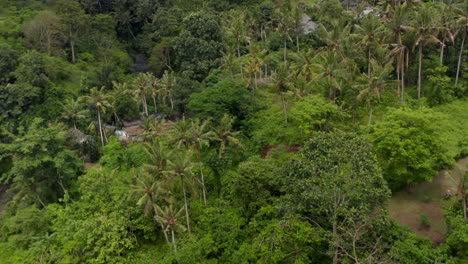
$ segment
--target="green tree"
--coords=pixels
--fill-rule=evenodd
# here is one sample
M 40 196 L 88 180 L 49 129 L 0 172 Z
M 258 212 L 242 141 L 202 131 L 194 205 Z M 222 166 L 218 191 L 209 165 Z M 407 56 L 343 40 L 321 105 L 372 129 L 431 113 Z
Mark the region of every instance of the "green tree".
M 93 87 L 90 92 L 90 96 L 83 96 L 79 99 L 83 100 L 91 105 L 96 110 L 99 128 L 99 131 L 101 139 L 102 146 L 104 146 L 105 136 L 104 129 L 102 125 L 102 119 L 101 114 L 105 114 L 107 109 L 112 107 L 109 101 L 110 99 L 110 94 L 109 94 L 104 91 L 105 87 L 104 86 L 99 89 L 98 87 Z
M 414 43 L 413 48 L 418 46 L 418 81 L 417 85 L 418 99 L 422 98 L 421 97 L 423 92 L 421 87 L 422 77 L 422 67 L 423 47 L 429 44 L 434 43 L 440 43 L 440 41 L 437 37 L 438 33 L 437 20 L 436 21 L 437 16 L 434 16 L 434 11 L 430 8 L 422 6 L 424 7 L 419 8 L 416 14 L 413 27 L 415 32 L 416 39 Z
M 62 0 L 57 3 L 56 7 L 55 7 L 60 18 L 60 22 L 59 29 L 61 33 L 69 44 L 71 53 L 71 62 L 74 63 L 76 62 L 76 55 L 75 48 L 76 44 L 85 33 L 87 26 L 87 21 L 89 21 L 89 17 L 80 6 L 79 2 L 73 1 Z
M 79 100 L 78 99 L 68 98 L 62 105 L 63 109 L 62 116 L 65 119 L 71 121 L 75 130 L 77 129 L 77 127 L 76 123 L 81 119 L 83 119 L 87 117 L 87 110 L 84 110 Z
M 58 16 L 54 12 L 50 11 L 42 11 L 37 14 L 34 19 L 24 25 L 22 30 L 25 36 L 25 40 L 28 46 L 36 49 L 42 52 L 46 52 L 50 57 L 52 54 L 53 48 L 60 48 L 61 43 L 59 34 L 58 30 L 60 21 Z
M 61 125 L 48 124 L 42 119 L 37 118 L 32 121 L 29 127 L 19 127 L 17 134 L 7 134 L 8 143 L 1 143 L 0 148 L 0 159 L 10 158 L 14 161 L 10 170 L 1 177 L 2 182 L 12 183 L 12 189 L 16 191 L 15 197 L 18 201 L 31 199 L 44 207 L 50 202 L 55 202 L 66 192 L 72 181 L 78 174 L 82 168 L 82 163 L 74 151 L 68 150 L 65 146 L 68 136 Z
M 15 69 L 18 64 L 18 56 L 17 52 L 13 49 L 8 44 L 4 43 L 0 43 L 0 56 L 3 60 L 0 60 L 0 77 L 0 84 L 5 84 L 10 82 L 12 77 L 12 73 Z
M 330 233 L 331 242 L 329 246 L 333 253 L 333 263 L 339 263 L 338 230 L 344 223 L 344 219 L 352 217 L 358 218 L 367 215 L 377 207 L 383 205 L 387 200 L 390 193 L 383 178 L 375 157 L 371 152 L 371 144 L 363 138 L 352 134 L 336 133 L 329 134 L 319 133 L 309 140 L 301 151 L 287 164 L 284 170 L 284 178 L 287 204 L 286 208 L 300 213 L 319 226 L 325 231 Z
M 440 165 L 449 161 L 440 137 L 438 128 L 434 126 L 434 121 L 442 117 L 428 109 L 413 110 L 406 108 L 402 109 L 391 109 L 383 119 L 372 127 L 370 136 L 374 142 L 374 149 L 379 159 L 385 177 L 392 189 L 396 189 L 406 185 L 409 187 L 413 184 L 426 180 L 430 180 Z
M 218 156 L 221 157 L 225 154 L 226 148 L 230 146 L 235 147 L 240 149 L 244 149 L 243 145 L 237 137 L 238 137 L 241 132 L 239 131 L 233 131 L 233 122 L 236 119 L 226 114 L 225 114 L 220 121 L 220 125 L 216 126 L 213 132 L 215 133 L 214 138 L 219 144 Z
M 160 224 L 164 226 L 164 233 L 171 231 L 171 239 L 173 247 L 175 252 L 177 252 L 177 248 L 175 235 L 175 231 L 182 232 L 186 230 L 184 226 L 179 223 L 179 218 L 183 217 L 184 207 L 178 210 L 174 208 L 172 204 L 162 208 L 156 205 L 155 207 L 157 212 L 157 216 L 155 218 Z

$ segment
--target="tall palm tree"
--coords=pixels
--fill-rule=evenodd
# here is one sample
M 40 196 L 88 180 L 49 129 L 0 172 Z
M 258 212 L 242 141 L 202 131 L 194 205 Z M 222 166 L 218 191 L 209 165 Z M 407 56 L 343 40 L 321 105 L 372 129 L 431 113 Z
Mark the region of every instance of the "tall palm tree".
M 291 11 L 287 6 L 283 6 L 274 10 L 274 19 L 277 25 L 276 30 L 281 34 L 283 42 L 284 49 L 283 54 L 283 58 L 285 62 L 287 59 L 287 42 L 292 40 L 290 33 L 293 29 L 292 26 L 294 22 L 294 19 Z
M 105 114 L 107 109 L 112 107 L 110 103 L 109 102 L 111 96 L 103 90 L 106 88 L 103 85 L 101 88 L 95 87 L 91 88 L 90 95 L 88 96 L 83 96 L 79 98 L 91 104 L 96 110 L 98 119 L 99 131 L 101 139 L 102 146 L 104 146 L 104 137 L 101 116 L 101 114 Z
M 156 210 L 157 204 L 157 200 L 164 200 L 168 202 L 172 200 L 170 198 L 168 195 L 168 191 L 164 188 L 164 184 L 161 182 L 156 180 L 153 176 L 146 172 L 138 173 L 134 171 L 136 174 L 136 184 L 131 186 L 130 196 L 136 197 L 138 198 L 137 205 L 143 206 L 145 215 L 147 218 L 153 212 L 154 218 L 158 217 L 158 210 Z M 161 230 L 164 235 L 167 242 L 169 243 L 169 241 L 164 225 L 160 222 Z
M 452 4 L 446 4 L 442 2 L 439 9 L 438 8 L 438 13 L 440 17 L 439 34 L 440 34 L 439 38 L 441 42 L 440 45 L 440 63 L 443 64 L 444 52 L 446 45 L 447 41 L 454 42 L 454 21 L 455 12 Z
M 366 16 L 363 20 L 361 25 L 355 25 L 356 32 L 362 36 L 361 40 L 356 43 L 360 46 L 365 47 L 368 64 L 368 74 L 370 77 L 371 69 L 371 59 L 373 50 L 377 47 L 382 46 L 383 39 L 385 32 L 385 28 L 384 26 L 375 15 L 371 13 Z
M 418 49 L 418 80 L 417 85 L 418 99 L 420 99 L 422 95 L 421 87 L 422 71 L 422 67 L 423 47 L 431 43 L 440 43 L 440 41 L 437 37 L 438 29 L 436 20 L 438 16 L 434 14 L 433 9 L 423 6 L 416 13 L 415 22 L 413 26 L 415 32 L 416 38 L 415 43 L 414 41 L 413 50 L 417 45 Z
M 149 117 L 143 119 L 143 124 L 140 126 L 143 130 L 142 135 L 144 136 L 144 140 L 146 141 L 150 141 L 161 136 L 163 134 L 165 127 L 166 122 L 164 118 L 161 119 Z
M 362 80 L 362 84 L 355 85 L 355 87 L 362 89 L 357 97 L 358 100 L 361 100 L 365 96 L 369 105 L 369 114 L 368 125 L 370 125 L 372 121 L 372 117 L 374 105 L 376 100 L 380 102 L 380 96 L 382 92 L 389 84 L 388 79 L 393 69 L 392 62 L 388 62 L 384 64 L 380 64 L 377 60 L 371 58 L 371 73 L 367 75 L 363 74 L 361 78 Z
M 168 167 L 168 161 L 172 155 L 172 151 L 168 149 L 164 143 L 160 139 L 156 139 L 150 143 L 146 143 L 143 148 L 149 158 L 148 162 L 143 165 L 149 171 L 154 173 L 158 178 L 163 178 L 164 174 Z
M 316 55 L 315 59 L 318 66 L 316 79 L 320 81 L 324 82 L 325 86 L 328 90 L 330 99 L 335 100 L 338 92 L 342 90 L 344 81 L 348 80 L 351 76 L 350 73 L 354 71 L 349 65 L 350 63 L 339 54 L 333 51 L 325 51 Z
M 117 83 L 116 81 L 112 81 L 113 89 L 110 94 L 111 95 L 111 99 L 110 103 L 111 103 L 114 114 L 115 122 L 117 123 L 120 119 L 117 113 L 118 112 L 118 108 L 119 100 L 126 97 L 131 94 L 131 91 L 128 87 L 127 83 L 123 82 L 124 83 Z
M 81 100 L 75 99 L 70 98 L 65 100 L 65 101 L 62 105 L 63 110 L 62 117 L 67 120 L 71 121 L 75 130 L 77 129 L 76 123 L 79 119 L 83 119 L 86 118 L 87 110 L 83 110 L 80 101 Z
M 247 65 L 244 66 L 244 70 L 246 73 L 248 77 L 248 84 L 247 84 L 252 90 L 252 94 L 255 94 L 254 93 L 257 88 L 257 73 L 261 72 L 260 68 L 262 64 L 264 64 L 263 60 L 260 58 L 258 49 L 257 45 L 253 44 L 252 43 L 250 50 L 250 51 L 247 57 L 249 58 Z
M 215 136 L 214 131 L 207 131 L 207 127 L 211 122 L 208 120 L 201 121 L 198 119 L 194 119 L 191 124 L 190 135 L 190 143 L 192 146 L 198 161 L 201 176 L 201 180 L 203 199 L 206 206 L 206 191 L 207 193 L 205 182 L 203 168 L 203 162 L 202 158 L 201 151 L 203 147 L 208 147 L 210 142 Z
M 159 223 L 164 226 L 164 233 L 171 232 L 172 244 L 175 252 L 177 252 L 176 240 L 175 235 L 175 231 L 182 232 L 186 230 L 184 226 L 179 223 L 179 219 L 183 217 L 184 206 L 178 210 L 174 208 L 172 204 L 162 208 L 155 204 L 156 211 L 159 212 L 155 216 L 155 220 Z
M 227 147 L 231 145 L 231 146 L 236 147 L 240 149 L 244 149 L 243 146 L 238 138 L 240 131 L 232 131 L 232 126 L 234 122 L 235 118 L 228 115 L 229 114 L 224 114 L 221 120 L 219 125 L 214 130 L 214 140 L 218 141 L 220 144 L 218 152 L 219 157 L 223 156 L 225 152 Z
M 187 228 L 190 235 L 191 233 L 189 212 L 188 209 L 188 201 L 187 194 L 186 185 L 192 186 L 193 184 L 191 177 L 193 173 L 194 164 L 191 159 L 192 159 L 192 154 L 189 150 L 184 153 L 179 153 L 179 155 L 174 155 L 172 159 L 168 160 L 168 164 L 169 170 L 164 172 L 167 174 L 175 178 L 179 178 L 180 180 L 183 193 L 184 201 L 184 207 L 186 215 L 186 220 Z
M 463 54 L 465 50 L 464 49 L 465 40 L 468 33 L 468 12 L 465 11 L 468 9 L 468 1 L 463 1 L 465 2 L 459 3 L 456 7 L 456 19 L 455 24 L 458 29 L 457 31 L 457 35 L 461 35 L 462 40 L 460 46 L 460 52 L 459 52 L 457 68 L 456 72 L 455 85 L 459 84 L 458 83 L 462 61 Z
M 171 144 L 175 144 L 177 148 L 181 149 L 183 147 L 187 150 L 190 145 L 190 141 L 191 125 L 189 121 L 183 115 L 182 119 L 180 119 L 175 122 L 171 122 L 172 126 L 172 128 L 169 132 L 170 142 Z
M 174 108 L 174 104 L 172 94 L 173 96 L 173 89 L 175 85 L 177 80 L 176 79 L 174 72 L 170 71 L 165 71 L 163 75 L 163 76 L 158 83 L 160 85 L 161 89 L 161 93 L 165 94 L 169 99 L 172 111 Z
M 412 30 L 412 27 L 408 26 L 409 21 L 409 14 L 406 2 L 401 5 L 396 6 L 392 14 L 390 19 L 386 21 L 392 33 L 392 39 L 390 45 L 392 49 L 390 53 L 389 52 L 389 57 L 393 57 L 396 65 L 395 69 L 397 74 L 397 79 L 399 79 L 401 83 L 398 87 L 398 90 L 402 92 L 400 92 L 400 97 L 401 101 L 404 101 L 405 81 L 405 64 L 409 59 L 409 51 L 407 46 L 403 43 L 404 32 Z
M 277 93 L 280 97 L 281 99 L 284 117 L 285 123 L 286 125 L 288 122 L 288 118 L 285 99 L 284 96 L 287 91 L 290 90 L 293 85 L 293 84 L 290 79 L 289 67 L 288 64 L 283 62 L 284 63 L 281 63 L 274 77 L 274 87 Z
M 134 88 L 133 93 L 141 102 L 143 109 L 144 114 L 148 117 L 148 110 L 147 101 L 146 97 L 150 89 L 150 85 L 148 82 L 148 77 L 152 74 L 148 73 L 140 73 L 137 77 L 134 82 Z
M 237 56 L 239 57 L 241 56 L 240 51 L 240 47 L 241 41 L 245 38 L 246 30 L 246 16 L 244 11 L 242 10 L 232 10 L 227 19 L 228 23 L 226 27 L 226 32 L 231 36 L 235 38 L 236 42 L 236 46 Z
M 314 77 L 315 73 L 320 66 L 313 60 L 314 58 L 314 52 L 311 48 L 307 50 L 292 54 L 291 56 L 293 63 L 292 67 L 294 75 L 296 79 L 300 74 L 304 77 L 305 77 L 305 81 L 308 82 L 312 81 L 313 77 Z

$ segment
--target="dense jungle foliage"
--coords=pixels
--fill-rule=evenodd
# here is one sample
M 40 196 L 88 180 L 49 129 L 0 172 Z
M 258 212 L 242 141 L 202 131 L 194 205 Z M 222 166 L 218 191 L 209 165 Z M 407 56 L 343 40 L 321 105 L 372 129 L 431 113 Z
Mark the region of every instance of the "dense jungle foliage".
M 440 169 L 447 168 L 468 154 L 468 89 L 467 68 L 468 0 L 371 0 L 367 1 L 309 0 L 0 0 L 0 263 L 270 263 L 405 263 L 409 264 L 468 263 L 468 227 L 467 212 L 468 174 L 459 178 L 459 191 L 443 209 L 448 229 L 444 243 L 436 245 L 389 218 L 388 203 L 392 193 L 431 179 Z

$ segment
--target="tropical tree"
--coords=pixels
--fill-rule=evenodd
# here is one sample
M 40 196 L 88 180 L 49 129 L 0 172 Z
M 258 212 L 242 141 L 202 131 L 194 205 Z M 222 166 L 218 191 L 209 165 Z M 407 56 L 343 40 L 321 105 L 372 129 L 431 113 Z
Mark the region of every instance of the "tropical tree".
M 132 185 L 131 188 L 130 195 L 138 198 L 137 205 L 143 206 L 145 215 L 147 218 L 150 214 L 154 215 L 155 220 L 158 217 L 157 200 L 161 200 L 170 201 L 167 190 L 164 188 L 164 184 L 160 181 L 157 181 L 154 176 L 145 171 L 141 172 L 137 172 L 134 170 L 136 180 L 136 184 Z M 158 221 L 159 224 L 167 242 L 170 243 L 164 225 Z
M 214 131 L 214 139 L 219 142 L 220 146 L 219 145 L 218 153 L 219 157 L 224 155 L 227 147 L 230 146 L 236 147 L 243 150 L 243 145 L 237 137 L 242 132 L 238 131 L 232 131 L 232 126 L 235 119 L 227 114 L 224 114 L 221 120 L 219 125 L 215 127 Z
M 361 40 L 355 43 L 361 47 L 365 47 L 366 51 L 367 61 L 368 74 L 370 77 L 371 71 L 371 63 L 372 53 L 375 48 L 381 46 L 386 32 L 384 26 L 375 15 L 371 13 L 366 16 L 363 21 L 361 25 L 355 25 L 356 32 L 362 36 Z
M 229 15 L 229 16 L 226 21 L 229 21 L 227 27 L 227 32 L 230 36 L 235 38 L 237 55 L 239 57 L 241 56 L 240 51 L 240 47 L 241 41 L 245 38 L 246 30 L 246 26 L 245 24 L 246 20 L 246 16 L 244 11 L 242 10 L 233 10 Z
M 193 174 L 193 170 L 194 164 L 191 159 L 192 159 L 192 154 L 189 150 L 184 153 L 180 153 L 179 155 L 173 155 L 172 159 L 168 160 L 168 166 L 169 170 L 164 172 L 169 175 L 173 178 L 179 178 L 183 194 L 185 214 L 186 214 L 186 223 L 189 234 L 191 234 L 190 221 L 189 213 L 188 208 L 187 185 L 191 187 L 193 186 L 193 182 L 191 177 Z
M 159 139 L 155 139 L 152 143 L 145 143 L 144 148 L 145 153 L 148 155 L 148 162 L 145 163 L 144 166 L 149 172 L 154 172 L 157 177 L 163 178 L 164 174 L 168 167 L 168 161 L 172 155 L 172 151 L 168 149 L 166 145 Z
M 157 215 L 154 216 L 157 222 L 164 226 L 164 233 L 171 232 L 171 239 L 173 247 L 175 252 L 177 252 L 176 240 L 175 235 L 175 231 L 183 232 L 187 229 L 179 223 L 179 219 L 183 217 L 184 206 L 178 210 L 174 208 L 172 204 L 162 208 L 155 204 L 155 210 L 157 211 Z
M 316 55 L 317 66 L 317 74 L 316 79 L 324 83 L 325 87 L 329 92 L 329 98 L 335 100 L 338 92 L 342 90 L 344 82 L 350 78 L 352 70 L 348 64 L 350 64 L 348 60 L 344 59 L 337 53 L 333 51 L 325 51 Z
M 433 11 L 433 9 L 423 6 L 416 12 L 415 22 L 413 26 L 413 30 L 415 31 L 416 39 L 413 46 L 413 50 L 417 45 L 418 49 L 418 80 L 417 85 L 418 99 L 420 99 L 422 95 L 421 85 L 422 73 L 422 67 L 423 47 L 431 43 L 438 43 L 442 42 L 437 38 L 438 33 L 437 20 L 436 22 L 437 17 Z
M 80 97 L 80 99 L 85 101 L 93 106 L 96 110 L 98 120 L 99 130 L 102 146 L 104 146 L 104 141 L 105 135 L 103 130 L 102 121 L 101 115 L 106 113 L 107 109 L 112 107 L 109 101 L 111 97 L 110 94 L 109 94 L 104 91 L 106 87 L 102 86 L 101 88 L 95 87 L 91 88 L 89 96 L 84 96 Z
M 174 72 L 170 71 L 165 71 L 163 76 L 158 83 L 160 87 L 161 94 L 169 98 L 170 105 L 172 110 L 174 109 L 173 94 L 173 87 L 175 86 L 176 82 L 176 78 Z
M 194 151 L 197 158 L 201 176 L 201 180 L 203 199 L 206 206 L 206 193 L 207 192 L 205 182 L 203 168 L 203 162 L 202 158 L 201 151 L 203 147 L 208 147 L 211 139 L 213 139 L 215 135 L 213 131 L 207 131 L 207 127 L 211 122 L 208 120 L 201 121 L 198 119 L 193 119 L 191 123 L 190 136 L 190 143 L 192 146 Z
M 187 149 L 190 145 L 190 135 L 191 125 L 189 121 L 183 115 L 182 119 L 180 119 L 175 122 L 171 122 L 172 126 L 172 128 L 169 132 L 170 143 L 175 144 L 177 148 L 181 149 L 183 147 Z
M 285 94 L 293 85 L 290 79 L 289 67 L 287 63 L 284 63 L 280 64 L 279 68 L 274 77 L 274 87 L 277 93 L 281 98 L 285 124 L 289 123 L 288 122 L 288 118 L 285 99 L 284 96 Z
M 443 64 L 444 54 L 445 47 L 447 42 L 449 41 L 453 43 L 454 42 L 455 34 L 454 29 L 455 31 L 454 22 L 455 12 L 452 4 L 446 4 L 442 2 L 437 10 L 439 15 L 440 15 L 439 19 L 439 38 L 441 42 L 440 45 L 440 63 Z
M 455 85 L 457 85 L 459 80 L 460 72 L 462 61 L 463 53 L 465 52 L 464 47 L 466 36 L 468 33 L 468 12 L 466 12 L 468 6 L 468 2 L 464 1 L 458 5 L 456 9 L 457 17 L 455 23 L 458 28 L 458 34 L 461 35 L 462 40 L 460 46 L 460 52 L 459 52 L 457 68 L 455 81 Z
M 83 109 L 79 99 L 76 99 L 70 98 L 65 100 L 65 101 L 62 105 L 63 109 L 62 116 L 63 118 L 72 122 L 74 129 L 77 129 L 76 123 L 78 120 L 86 118 L 88 111 Z
M 292 40 L 290 33 L 293 29 L 294 18 L 292 13 L 291 8 L 289 1 L 284 1 L 280 7 L 275 9 L 274 12 L 273 18 L 276 23 L 276 29 L 281 35 L 284 47 L 283 56 L 284 61 L 288 60 L 287 59 L 287 42 Z
M 151 85 L 149 81 L 151 80 L 151 73 L 140 73 L 137 77 L 134 82 L 134 88 L 133 93 L 135 97 L 139 98 L 140 101 L 142 105 L 144 114 L 148 117 L 148 110 L 147 101 L 146 97 L 150 89 L 150 85 Z
M 362 89 L 357 97 L 358 100 L 362 100 L 363 97 L 366 97 L 369 105 L 369 114 L 368 125 L 370 125 L 372 121 L 372 115 L 374 106 L 376 100 L 380 102 L 380 96 L 382 92 L 389 84 L 388 79 L 393 69 L 391 61 L 384 64 L 380 64 L 376 59 L 371 59 L 371 70 L 367 75 L 363 74 L 361 78 L 362 78 L 363 84 L 358 84 L 354 86 Z

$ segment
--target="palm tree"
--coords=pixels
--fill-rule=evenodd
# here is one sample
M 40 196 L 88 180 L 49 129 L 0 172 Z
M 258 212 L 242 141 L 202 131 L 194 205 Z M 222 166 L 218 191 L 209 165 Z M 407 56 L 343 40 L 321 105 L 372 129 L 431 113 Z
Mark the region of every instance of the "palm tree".
M 169 205 L 163 208 L 163 209 L 157 205 L 155 205 L 155 210 L 158 212 L 155 216 L 155 220 L 163 226 L 164 226 L 164 233 L 171 232 L 172 243 L 174 248 L 174 251 L 177 252 L 175 233 L 176 230 L 181 232 L 186 230 L 185 227 L 178 222 L 183 215 L 184 207 L 183 207 L 178 210 L 174 208 L 172 204 Z
M 380 64 L 376 59 L 371 59 L 371 71 L 369 75 L 363 74 L 362 77 L 363 83 L 354 86 L 362 89 L 357 97 L 358 100 L 362 100 L 365 95 L 370 108 L 369 113 L 368 125 L 370 125 L 372 121 L 372 116 L 374 105 L 376 100 L 380 102 L 380 96 L 382 92 L 386 87 L 389 83 L 387 80 L 391 73 L 393 69 L 392 62 L 388 62 L 385 64 Z
M 171 122 L 172 126 L 172 128 L 169 132 L 170 142 L 171 144 L 175 144 L 178 149 L 179 147 L 179 149 L 183 147 L 188 148 L 190 144 L 190 135 L 191 125 L 188 120 L 185 119 L 185 116 L 183 116 L 182 119 L 177 120 L 177 122 Z
M 387 21 L 393 36 L 392 44 L 390 44 L 393 50 L 389 53 L 389 57 L 393 57 L 396 65 L 395 69 L 397 74 L 397 79 L 400 79 L 401 83 L 401 89 L 398 85 L 398 90 L 401 90 L 400 95 L 401 101 L 404 102 L 405 80 L 404 76 L 405 72 L 405 60 L 406 64 L 409 59 L 409 50 L 405 45 L 403 41 L 403 32 L 411 30 L 413 28 L 408 26 L 408 13 L 407 4 L 406 3 L 397 6 L 394 11 L 391 19 Z
M 294 22 L 294 17 L 293 19 L 292 13 L 289 7 L 285 3 L 285 6 L 281 6 L 280 8 L 276 8 L 274 11 L 274 19 L 277 25 L 277 31 L 281 34 L 283 41 L 284 49 L 283 58 L 285 62 L 287 59 L 287 41 L 291 41 L 292 39 L 290 35 L 290 31 L 292 31 L 292 26 Z
M 466 12 L 466 11 L 468 7 L 468 2 L 466 1 L 465 1 L 461 3 L 456 8 L 457 18 L 455 22 L 456 26 L 459 28 L 457 34 L 461 34 L 462 40 L 460 47 L 460 52 L 459 52 L 457 68 L 455 81 L 455 85 L 459 84 L 458 83 L 462 61 L 463 54 L 465 50 L 464 51 L 464 47 L 466 36 L 468 32 L 468 12 Z
M 175 155 L 172 160 L 168 160 L 168 166 L 170 170 L 164 172 L 173 177 L 179 178 L 180 180 L 183 193 L 184 201 L 184 207 L 186 215 L 186 221 L 187 227 L 189 234 L 191 234 L 189 213 L 188 208 L 188 201 L 186 188 L 186 184 L 193 185 L 190 178 L 193 172 L 192 172 L 194 165 L 191 160 L 192 154 L 189 150 L 184 153 L 180 153 L 179 155 Z
M 320 66 L 316 64 L 313 60 L 314 56 L 314 52 L 311 48 L 306 51 L 302 51 L 297 53 L 292 54 L 291 56 L 294 63 L 292 66 L 293 72 L 293 73 L 296 79 L 301 74 L 304 78 L 305 76 L 305 81 L 308 82 L 312 81 L 313 77 L 314 77 L 315 73 Z
M 343 85 L 342 84 L 344 81 L 350 78 L 350 72 L 353 72 L 353 68 L 348 66 L 349 62 L 345 59 L 344 59 L 337 53 L 333 51 L 325 51 L 318 54 L 315 58 L 317 62 L 318 67 L 317 72 L 318 74 L 316 78 L 324 82 L 325 86 L 328 90 L 330 99 L 335 100 L 337 96 L 337 92 L 342 90 Z
M 286 125 L 288 122 L 288 118 L 285 100 L 284 95 L 293 85 L 291 81 L 290 80 L 289 68 L 287 63 L 281 63 L 279 66 L 278 70 L 275 75 L 274 80 L 274 87 L 276 91 L 281 98 L 282 105 L 285 123 Z
M 70 98 L 65 100 L 66 101 L 62 105 L 63 110 L 62 117 L 67 120 L 70 120 L 73 124 L 74 129 L 76 130 L 77 128 L 76 124 L 77 120 L 86 118 L 87 110 L 83 110 L 79 100 L 75 99 L 77 100 Z
M 384 36 L 385 30 L 384 26 L 374 14 L 368 14 L 363 21 L 361 25 L 356 25 L 356 32 L 362 36 L 361 40 L 357 42 L 358 45 L 366 48 L 366 52 L 368 64 L 368 74 L 370 77 L 371 69 L 371 63 L 372 51 L 377 47 L 382 46 L 382 39 Z
M 438 28 L 436 26 L 436 21 L 437 15 L 434 14 L 433 10 L 427 7 L 423 6 L 416 13 L 416 17 L 415 21 L 414 28 L 416 39 L 413 46 L 413 50 L 418 45 L 418 66 L 418 84 L 417 82 L 418 99 L 420 99 L 422 95 L 421 87 L 422 71 L 422 67 L 423 47 L 431 43 L 440 43 L 440 41 L 437 37 L 438 32 Z
M 170 71 L 165 71 L 163 75 L 163 76 L 158 83 L 161 87 L 161 93 L 165 94 L 169 99 L 172 111 L 174 109 L 173 96 L 172 98 L 173 92 L 173 88 L 176 84 L 176 80 L 174 72 Z
M 161 119 L 149 117 L 147 118 L 143 118 L 143 124 L 139 127 L 143 127 L 143 131 L 142 135 L 144 136 L 145 141 L 149 141 L 153 139 L 157 138 L 162 135 L 163 132 L 165 127 L 164 126 L 166 123 L 165 118 Z
M 237 137 L 240 133 L 240 131 L 232 131 L 232 126 L 235 118 L 228 115 L 229 114 L 224 114 L 220 122 L 219 126 L 216 127 L 213 135 L 215 140 L 220 142 L 218 153 L 219 157 L 223 156 L 226 150 L 229 145 L 236 147 L 240 149 L 244 149 L 240 141 Z
M 206 206 L 206 187 L 204 177 L 203 166 L 203 162 L 202 158 L 201 151 L 203 147 L 208 147 L 211 139 L 213 139 L 215 136 L 214 132 L 210 131 L 207 131 L 207 127 L 211 121 L 207 120 L 201 121 L 198 119 L 194 119 L 191 124 L 190 135 L 190 143 L 193 147 L 199 166 L 201 176 L 201 180 L 203 199 Z
M 110 92 L 111 98 L 111 103 L 114 114 L 115 122 L 117 123 L 120 119 L 117 113 L 118 109 L 119 99 L 124 98 L 130 94 L 131 92 L 127 85 L 127 83 L 117 83 L 116 81 L 112 81 L 113 89 L 111 93 Z
M 159 199 L 167 201 L 171 201 L 164 186 L 162 182 L 158 181 L 144 170 L 143 175 L 139 175 L 139 173 L 136 173 L 136 184 L 131 186 L 130 196 L 139 198 L 136 205 L 143 206 L 145 215 L 147 217 L 153 212 L 154 217 L 157 218 L 159 213 L 156 209 L 157 205 L 155 200 Z M 169 243 L 169 241 L 164 225 L 160 222 L 161 230 L 164 235 L 167 242 Z
M 149 158 L 148 162 L 143 165 L 147 170 L 152 171 L 156 174 L 157 177 L 162 178 L 168 166 L 168 161 L 172 155 L 172 153 L 160 139 L 156 139 L 150 143 L 146 143 L 143 148 Z
M 112 107 L 110 103 L 109 104 L 109 100 L 111 96 L 104 91 L 105 87 L 103 86 L 99 89 L 96 87 L 91 88 L 90 95 L 88 96 L 83 96 L 79 98 L 89 103 L 93 105 L 92 106 L 96 108 L 98 120 L 99 129 L 101 140 L 102 146 L 104 146 L 104 137 L 102 124 L 101 117 L 101 113 L 104 115 L 107 109 Z
M 248 84 L 247 84 L 252 90 L 252 94 L 255 94 L 254 93 L 257 88 L 257 73 L 260 72 L 260 68 L 262 64 L 264 64 L 263 60 L 259 57 L 257 45 L 253 44 L 250 49 L 250 51 L 248 57 L 249 58 L 248 62 L 246 66 L 244 66 L 244 70 L 246 73 L 248 77 Z
M 246 30 L 246 16 L 244 11 L 240 10 L 233 10 L 227 19 L 228 23 L 226 32 L 231 36 L 235 38 L 236 40 L 236 46 L 237 56 L 239 57 L 241 56 L 240 51 L 240 46 L 241 40 L 245 38 Z
M 439 32 L 440 36 L 439 38 L 441 42 L 440 45 L 440 63 L 443 64 L 444 52 L 446 45 L 447 41 L 454 42 L 454 18 L 455 12 L 452 4 L 446 4 L 442 2 L 438 12 L 440 16 L 440 21 Z
M 152 75 L 149 73 L 140 73 L 137 77 L 134 82 L 134 89 L 133 94 L 138 98 L 139 98 L 142 104 L 144 114 L 148 117 L 148 108 L 147 103 L 146 96 L 149 90 L 148 76 Z

